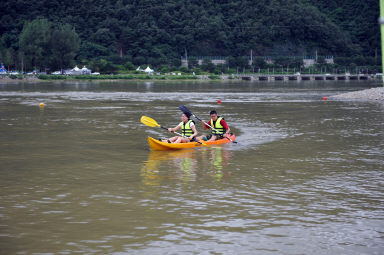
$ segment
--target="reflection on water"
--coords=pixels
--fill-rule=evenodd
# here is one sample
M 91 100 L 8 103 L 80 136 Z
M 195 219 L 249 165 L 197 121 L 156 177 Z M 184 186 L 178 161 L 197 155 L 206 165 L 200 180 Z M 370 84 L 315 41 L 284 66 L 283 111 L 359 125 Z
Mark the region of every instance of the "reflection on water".
M 229 150 L 221 146 L 213 146 L 210 148 L 188 149 L 183 150 L 161 151 L 150 151 L 147 162 L 145 161 L 141 170 L 142 181 L 145 186 L 158 186 L 169 180 L 179 180 L 183 183 L 194 181 L 200 176 L 210 177 L 218 181 L 222 181 L 230 175 L 230 171 L 226 168 L 230 160 L 232 152 Z

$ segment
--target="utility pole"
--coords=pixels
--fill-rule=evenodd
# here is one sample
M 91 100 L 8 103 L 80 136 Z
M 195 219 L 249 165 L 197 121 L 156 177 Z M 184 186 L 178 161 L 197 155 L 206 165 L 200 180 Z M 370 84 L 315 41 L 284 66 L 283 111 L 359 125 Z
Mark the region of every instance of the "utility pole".
M 21 58 L 21 63 L 22 75 L 24 72 L 24 61 L 23 60 L 24 58 L 22 53 Z
M 251 59 L 250 57 L 251 62 L 251 65 L 253 65 L 253 50 L 251 48 L 251 57 L 250 55 Z
M 188 61 L 187 50 L 185 47 L 185 56 L 187 68 L 189 68 Z

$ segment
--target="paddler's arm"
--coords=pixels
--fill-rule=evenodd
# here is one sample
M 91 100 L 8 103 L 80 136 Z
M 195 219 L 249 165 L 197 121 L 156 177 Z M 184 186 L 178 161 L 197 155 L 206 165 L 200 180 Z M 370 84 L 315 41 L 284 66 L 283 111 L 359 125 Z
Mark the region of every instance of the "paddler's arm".
M 230 129 L 225 120 L 223 118 L 220 122 L 220 124 L 224 127 L 222 128 L 226 129 L 226 131 L 224 135 L 228 135 L 230 133 Z
M 168 128 L 168 132 L 174 132 L 181 128 L 181 125 L 180 124 L 178 125 L 173 128 Z
M 193 132 L 193 133 L 189 138 L 190 142 L 191 141 L 196 137 L 198 133 L 194 124 L 191 128 Z
M 209 129 L 210 129 L 210 128 L 205 121 L 206 120 L 202 120 L 204 130 Z

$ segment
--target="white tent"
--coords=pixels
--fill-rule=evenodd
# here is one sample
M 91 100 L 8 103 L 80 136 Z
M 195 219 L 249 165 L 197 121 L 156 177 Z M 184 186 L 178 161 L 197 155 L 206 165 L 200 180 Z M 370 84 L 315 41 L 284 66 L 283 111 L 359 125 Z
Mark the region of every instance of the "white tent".
M 83 66 L 83 68 L 81 70 L 82 74 L 91 74 L 91 70 L 87 68 L 85 67 L 87 66 Z
M 85 66 L 81 69 L 76 66 L 74 68 L 70 70 L 66 70 L 65 73 L 65 74 L 70 75 L 78 75 L 91 74 L 91 70 L 85 67 Z
M 155 71 L 153 69 L 149 68 L 149 66 L 147 66 L 147 67 L 144 71 L 144 72 L 148 73 L 152 73 Z

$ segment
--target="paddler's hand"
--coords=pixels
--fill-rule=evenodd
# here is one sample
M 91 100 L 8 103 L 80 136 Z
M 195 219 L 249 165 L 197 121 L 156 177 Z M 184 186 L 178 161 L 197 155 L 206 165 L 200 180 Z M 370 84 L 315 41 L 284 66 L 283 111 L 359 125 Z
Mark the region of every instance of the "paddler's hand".
M 168 132 L 173 132 L 173 128 L 168 128 Z

